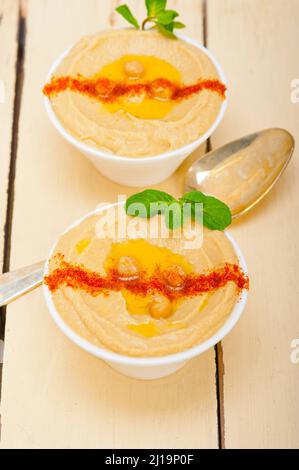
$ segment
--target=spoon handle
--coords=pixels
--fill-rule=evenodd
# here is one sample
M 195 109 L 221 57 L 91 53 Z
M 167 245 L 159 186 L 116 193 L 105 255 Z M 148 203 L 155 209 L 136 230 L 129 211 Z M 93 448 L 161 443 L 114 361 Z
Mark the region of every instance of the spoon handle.
M 32 290 L 41 285 L 43 277 L 43 273 L 44 269 L 45 261 L 43 261 L 38 263 L 9 272 L 0 275 L 0 307 L 6 305 Z

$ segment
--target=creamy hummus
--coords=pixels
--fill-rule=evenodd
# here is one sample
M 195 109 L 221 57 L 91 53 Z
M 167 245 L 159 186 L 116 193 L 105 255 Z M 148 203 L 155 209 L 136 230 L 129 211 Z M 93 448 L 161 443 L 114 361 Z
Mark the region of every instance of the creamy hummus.
M 211 292 L 179 300 L 171 317 L 156 319 L 147 314 L 141 297 L 140 304 L 124 292 L 111 291 L 93 296 L 83 290 L 62 286 L 52 293 L 53 301 L 58 312 L 66 323 L 79 335 L 96 345 L 125 355 L 141 357 L 160 356 L 185 350 L 202 342 L 212 336 L 226 321 L 238 299 L 238 292 L 235 284 L 229 281 L 225 286 Z M 79 264 L 104 276 L 107 271 L 107 260 L 111 259 L 111 253 L 115 256 L 126 253 L 134 256 L 142 268 L 157 262 L 165 266 L 174 262 L 195 273 L 203 273 L 217 268 L 225 263 L 237 263 L 237 257 L 232 245 L 223 232 L 204 229 L 202 247 L 195 249 L 186 248 L 183 237 L 177 239 L 175 230 L 171 239 L 159 238 L 148 241 L 140 239 L 132 240 L 122 240 L 107 234 L 114 222 L 109 223 L 99 237 L 98 224 L 99 214 L 84 219 L 81 223 L 61 236 L 54 251 L 49 267 L 50 274 L 56 266 L 55 254 L 62 253 L 66 261 Z M 129 217 L 125 216 L 126 223 L 133 220 Z M 148 221 L 143 218 L 142 223 L 146 225 Z
M 159 119 L 144 119 L 130 113 L 127 108 L 114 110 L 82 94 L 68 90 L 50 98 L 55 112 L 65 129 L 78 139 L 86 144 L 110 153 L 133 157 L 142 157 L 155 155 L 181 147 L 197 139 L 209 129 L 219 113 L 223 100 L 219 94 L 209 90 L 204 90 L 172 105 L 165 116 Z M 153 67 L 150 71 L 151 78 L 165 78 L 161 74 L 171 68 L 177 71 L 175 79 L 180 78 L 180 82 L 186 85 L 192 84 L 201 79 L 219 79 L 214 65 L 205 53 L 181 40 L 169 40 L 157 32 L 124 30 L 114 30 L 82 38 L 72 49 L 62 61 L 55 72 L 55 76 L 75 76 L 79 73 L 85 77 L 92 77 L 107 69 L 113 62 L 130 55 L 154 57 L 168 65 L 163 68 Z M 160 105 L 157 101 L 157 112 Z

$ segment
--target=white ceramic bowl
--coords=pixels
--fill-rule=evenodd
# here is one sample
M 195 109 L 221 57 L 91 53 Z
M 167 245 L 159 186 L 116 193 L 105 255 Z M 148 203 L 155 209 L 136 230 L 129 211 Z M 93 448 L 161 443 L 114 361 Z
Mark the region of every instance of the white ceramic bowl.
M 51 122 L 61 135 L 78 150 L 82 152 L 95 166 L 101 173 L 109 179 L 120 184 L 135 187 L 142 187 L 156 184 L 168 178 L 193 151 L 200 145 L 208 139 L 218 126 L 222 119 L 227 106 L 227 96 L 223 102 L 218 115 L 216 119 L 208 131 L 196 140 L 178 149 L 149 157 L 129 157 L 112 154 L 92 147 L 85 144 L 77 139 L 65 130 L 52 108 L 51 102 L 46 96 L 44 99 L 46 110 Z M 209 50 L 194 40 L 179 34 L 181 39 L 203 51 L 210 59 L 214 65 L 222 82 L 227 86 L 227 82 L 222 69 L 218 62 Z M 60 63 L 69 52 L 70 47 L 54 62 L 48 74 L 47 81 L 49 81 Z
M 91 343 L 74 332 L 62 319 L 53 302 L 51 293 L 45 284 L 43 287 L 46 302 L 51 315 L 58 326 L 66 336 L 76 344 L 86 351 L 102 359 L 113 368 L 127 376 L 139 379 L 157 379 L 168 375 L 178 370 L 185 365 L 187 361 L 200 354 L 212 347 L 226 336 L 238 321 L 243 311 L 247 301 L 248 294 L 247 290 L 243 290 L 238 301 L 233 308 L 229 317 L 220 329 L 206 341 L 182 352 L 158 357 L 146 358 L 132 357 L 116 353 L 106 349 L 97 346 Z M 247 265 L 239 247 L 230 234 L 225 231 L 225 234 L 232 244 L 239 259 L 240 266 L 245 273 L 247 273 Z M 100 208 L 92 212 L 81 218 L 65 230 L 64 234 L 79 224 L 86 218 L 98 213 L 116 204 L 111 204 Z M 56 241 L 48 257 L 45 267 L 45 274 L 48 274 L 48 262 L 54 251 L 57 243 Z

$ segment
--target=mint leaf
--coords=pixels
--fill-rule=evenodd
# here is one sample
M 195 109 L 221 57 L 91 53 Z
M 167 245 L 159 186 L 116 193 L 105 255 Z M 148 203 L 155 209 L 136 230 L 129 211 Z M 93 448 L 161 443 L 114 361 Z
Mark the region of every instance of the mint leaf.
M 121 5 L 115 9 L 119 14 L 137 29 L 141 28 L 140 27 L 139 24 L 137 20 L 133 15 L 129 7 L 125 4 Z
M 126 202 L 126 213 L 131 216 L 137 216 L 145 218 L 149 218 L 159 214 L 164 214 L 166 227 L 172 230 L 180 227 L 183 223 L 183 214 L 182 207 L 179 201 L 167 193 L 162 191 L 152 189 L 148 189 L 129 197 Z
M 202 218 L 203 216 L 203 225 L 207 227 L 212 230 L 224 230 L 227 226 L 231 224 L 231 213 L 229 207 L 223 202 L 216 198 L 212 196 L 208 196 L 198 191 L 191 191 L 180 198 L 180 203 L 183 204 L 187 202 L 192 204 L 199 203 L 203 204 Z M 195 212 L 194 207 L 192 213 L 194 218 Z
M 127 214 L 133 216 L 138 216 L 145 217 L 149 218 L 157 214 L 161 213 L 165 213 L 169 205 L 173 203 L 178 203 L 178 201 L 172 196 L 165 192 L 153 189 L 148 189 L 138 193 L 137 193 L 129 197 L 126 201 L 125 209 Z
M 169 25 L 164 25 L 160 23 L 157 23 L 155 27 L 160 32 L 167 37 L 173 39 L 177 39 L 177 38 L 173 32 L 173 28 L 172 23 L 168 24 Z
M 177 21 L 174 21 L 173 24 L 173 28 L 176 29 L 182 29 L 186 27 L 186 25 L 181 22 Z
M 157 14 L 162 11 L 165 10 L 166 6 L 167 0 L 146 0 L 146 5 L 148 17 L 156 17 Z
M 162 25 L 167 25 L 173 22 L 174 18 L 175 18 L 180 15 L 175 11 L 173 10 L 164 10 L 166 11 L 162 11 L 157 14 L 156 17 L 159 23 L 164 24 Z

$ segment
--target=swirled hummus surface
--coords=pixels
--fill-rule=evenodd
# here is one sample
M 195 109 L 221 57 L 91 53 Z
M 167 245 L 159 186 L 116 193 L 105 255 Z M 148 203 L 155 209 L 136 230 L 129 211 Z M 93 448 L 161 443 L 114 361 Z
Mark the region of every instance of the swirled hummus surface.
M 117 104 L 107 105 L 82 94 L 69 90 L 51 97 L 52 106 L 63 127 L 75 137 L 86 144 L 110 153 L 133 157 L 151 156 L 181 147 L 197 139 L 211 127 L 219 112 L 224 98 L 211 90 L 205 89 L 185 99 L 174 103 L 155 99 L 145 99 L 139 114 L 136 97 L 126 98 L 132 102 L 123 101 L 123 105 Z M 197 48 L 181 40 L 171 40 L 156 32 L 125 30 L 113 30 L 82 38 L 64 58 L 55 72 L 55 76 L 82 76 L 86 77 L 103 76 L 112 77 L 120 71 L 120 66 L 124 57 L 139 58 L 145 67 L 145 73 L 151 80 L 165 78 L 189 85 L 201 79 L 219 79 L 215 67 L 207 55 Z M 115 68 L 110 66 L 115 63 Z
M 148 312 L 148 297 L 125 289 L 119 291 L 107 290 L 95 295 L 83 289 L 75 289 L 69 285 L 63 285 L 51 292 L 54 304 L 62 319 L 78 334 L 92 343 L 118 353 L 138 357 L 160 356 L 185 350 L 202 342 L 210 337 L 224 324 L 238 299 L 239 292 L 235 283 L 229 282 L 223 287 L 197 295 L 180 299 L 175 302 L 172 314 L 166 318 L 153 318 Z M 119 221 L 114 219 L 99 228 L 100 214 L 95 214 L 85 219 L 69 231 L 62 235 L 57 244 L 49 264 L 49 274 L 53 273 L 57 266 L 57 257 L 63 256 L 66 262 L 81 266 L 93 273 L 105 276 L 111 266 L 122 255 L 133 256 L 142 271 L 152 270 L 156 267 L 163 269 L 175 264 L 181 266 L 185 273 L 202 273 L 209 272 L 222 266 L 226 263 L 238 263 L 237 256 L 231 243 L 223 232 L 203 228 L 203 242 L 200 248 L 191 249 L 185 241 L 189 238 L 188 231 L 178 238 L 175 230 L 171 239 L 159 238 L 147 240 L 128 236 L 125 240 L 111 233 L 111 227 L 119 227 Z M 148 228 L 149 220 L 140 219 L 143 230 Z M 132 218 L 125 215 L 125 224 L 131 224 Z

